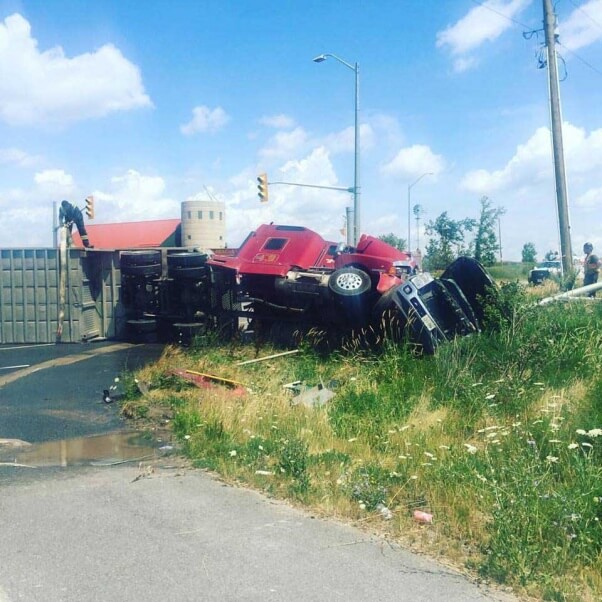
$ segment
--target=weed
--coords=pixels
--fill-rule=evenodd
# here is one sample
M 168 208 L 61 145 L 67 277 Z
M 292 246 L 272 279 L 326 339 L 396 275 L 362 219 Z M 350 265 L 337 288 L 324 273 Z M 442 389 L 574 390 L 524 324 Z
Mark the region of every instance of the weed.
M 499 304 L 488 307 L 483 333 L 442 344 L 433 357 L 417 358 L 405 347 L 384 342 L 376 353 L 365 348 L 360 339 L 349 338 L 344 351 L 315 353 L 306 339 L 297 355 L 237 368 L 234 361 L 258 352 L 241 346 L 199 343 L 185 353 L 174 349 L 145 374 L 145 381 L 155 383 L 150 394 L 128 401 L 135 415 L 154 405 L 173 409 L 172 427 L 196 465 L 218 471 L 226 478 L 246 482 L 273 495 L 288 497 L 321 510 L 353 519 L 386 506 L 400 520 L 382 522 L 391 535 L 412 536 L 411 510 L 420 509 L 434 514 L 433 532 L 420 544 L 442 554 L 454 550 L 454 559 L 487 577 L 520 589 L 526 594 L 564 601 L 602 598 L 602 328 L 602 305 L 582 303 L 535 305 L 536 296 L 551 293 L 555 283 L 529 290 L 515 282 L 502 287 Z M 219 388 L 199 392 L 160 376 L 174 367 L 188 367 L 248 383 L 252 391 L 241 399 Z M 335 396 L 326 408 L 293 407 L 281 385 L 298 379 L 310 385 L 336 380 Z

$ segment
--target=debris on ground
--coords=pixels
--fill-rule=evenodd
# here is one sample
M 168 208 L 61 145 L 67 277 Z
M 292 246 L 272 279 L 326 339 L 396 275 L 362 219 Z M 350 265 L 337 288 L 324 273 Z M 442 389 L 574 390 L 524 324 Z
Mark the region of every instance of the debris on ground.
M 418 522 L 423 524 L 432 523 L 433 521 L 433 515 L 429 513 L 422 511 L 416 510 L 413 514 L 414 519 Z
M 291 350 L 258 358 L 243 361 L 236 364 L 237 366 L 241 366 L 259 362 L 294 354 L 299 353 L 300 349 L 294 349 L 296 350 Z
M 211 389 L 214 388 L 218 385 L 222 385 L 228 387 L 234 395 L 238 395 L 241 396 L 247 394 L 247 388 L 240 382 L 210 374 L 202 373 L 190 370 L 175 369 L 169 373 L 190 382 L 199 388 Z
M 376 509 L 380 514 L 384 520 L 390 520 L 394 517 L 392 512 L 388 507 L 381 503 L 380 503 L 376 505 Z
M 302 383 L 302 381 L 295 381 L 283 385 L 283 388 L 293 393 L 294 396 L 291 400 L 291 405 L 297 405 L 301 404 L 310 407 L 320 407 L 326 404 L 335 396 L 334 392 L 322 383 L 316 386 L 309 386 Z

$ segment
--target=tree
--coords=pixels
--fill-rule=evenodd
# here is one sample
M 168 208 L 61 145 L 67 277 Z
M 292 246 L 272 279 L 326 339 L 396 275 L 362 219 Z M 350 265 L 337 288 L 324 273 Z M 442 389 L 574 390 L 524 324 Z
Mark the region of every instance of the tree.
M 382 241 L 401 251 L 406 250 L 407 244 L 406 240 L 398 237 L 392 233 L 391 233 L 377 237 Z
M 490 266 L 494 264 L 496 260 L 496 252 L 499 251 L 499 243 L 496 235 L 495 228 L 499 217 L 505 213 L 505 209 L 501 207 L 495 208 L 491 207 L 491 201 L 487 196 L 483 196 L 480 200 L 481 210 L 479 219 L 476 223 L 476 235 L 473 242 L 474 254 L 475 259 L 486 266 Z
M 537 255 L 534 243 L 529 242 L 524 244 L 522 251 L 522 261 L 525 263 L 536 263 L 536 255 Z
M 463 245 L 466 231 L 471 231 L 476 225 L 476 221 L 472 219 L 454 220 L 449 218 L 447 212 L 444 212 L 434 220 L 429 221 L 425 227 L 425 233 L 431 237 L 427 245 L 425 262 L 430 270 L 443 269 L 459 255 L 467 252 Z

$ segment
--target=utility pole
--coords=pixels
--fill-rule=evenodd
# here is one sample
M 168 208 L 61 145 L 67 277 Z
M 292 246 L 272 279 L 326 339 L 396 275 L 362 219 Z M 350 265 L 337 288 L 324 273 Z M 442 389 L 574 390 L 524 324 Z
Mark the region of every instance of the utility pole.
M 565 167 L 563 150 L 562 121 L 560 103 L 559 84 L 555 45 L 556 39 L 555 29 L 556 25 L 556 16 L 553 11 L 552 0 L 543 0 L 545 41 L 547 49 L 547 64 L 548 68 L 551 124 L 557 204 L 562 264 L 564 276 L 568 275 L 573 268 L 572 252 Z
M 498 229 L 499 247 L 500 263 L 503 264 L 502 240 L 501 225 L 501 218 L 499 213 L 498 216 Z

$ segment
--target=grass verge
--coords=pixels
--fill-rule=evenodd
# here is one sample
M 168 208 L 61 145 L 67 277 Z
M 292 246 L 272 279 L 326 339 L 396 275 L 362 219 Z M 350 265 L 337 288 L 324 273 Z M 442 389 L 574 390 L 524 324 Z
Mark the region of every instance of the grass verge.
M 434 357 L 417 358 L 404 348 L 386 344 L 377 352 L 342 350 L 324 357 L 305 347 L 296 355 L 241 366 L 237 363 L 275 350 L 200 340 L 190 349 L 169 348 L 159 362 L 134 376 L 150 385 L 143 397 L 132 386 L 123 408 L 127 415 L 169 417 L 170 423 L 195 465 L 219 472 L 224 478 L 309 507 L 315 512 L 357 522 L 379 530 L 413 548 L 464 567 L 484 579 L 511 586 L 520 593 L 548 600 L 600 600 L 602 591 L 602 307 L 594 303 L 580 302 L 533 307 L 533 295 L 515 283 L 504 290 L 509 312 L 489 316 L 498 328 L 442 346 Z M 336 395 L 322 408 L 300 405 L 283 385 L 294 381 L 330 387 Z M 243 391 L 215 383 L 200 389 L 171 374 L 176 368 L 214 374 L 244 383 Z M 432 523 L 419 523 L 413 518 L 416 509 L 433 515 Z

